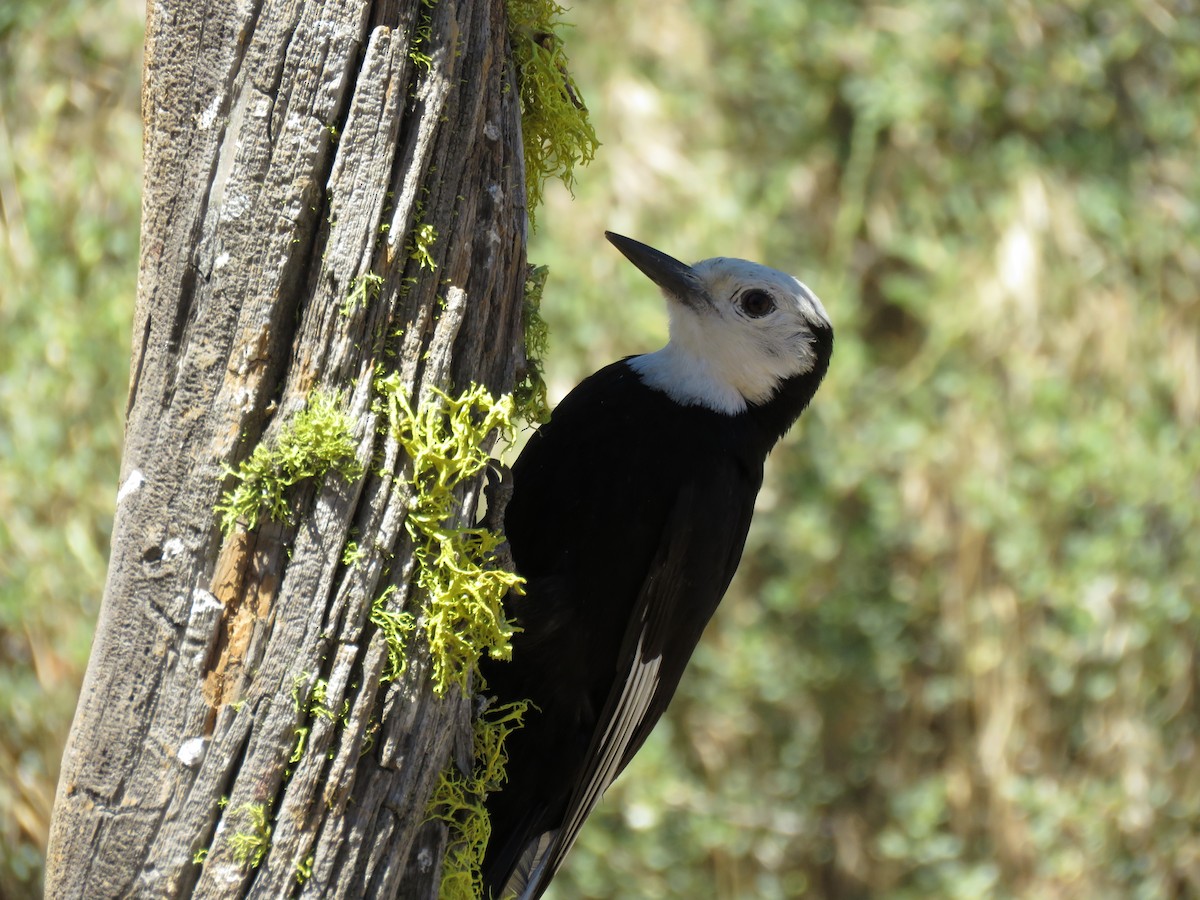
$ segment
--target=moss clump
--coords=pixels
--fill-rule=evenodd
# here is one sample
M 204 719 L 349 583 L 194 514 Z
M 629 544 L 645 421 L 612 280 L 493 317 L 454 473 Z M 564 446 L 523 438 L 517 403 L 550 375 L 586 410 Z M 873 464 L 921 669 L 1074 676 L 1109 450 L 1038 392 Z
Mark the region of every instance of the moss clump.
M 432 21 L 428 12 L 422 10 L 419 22 L 414 31 L 414 37 L 408 55 L 416 68 L 423 74 L 428 75 L 432 68 L 433 58 L 427 52 L 432 36 Z M 422 5 L 427 9 L 432 7 L 433 3 L 428 0 L 422 0 Z
M 557 33 L 565 9 L 553 0 L 508 0 L 507 7 L 512 52 L 516 70 L 521 109 L 528 212 L 532 224 L 541 201 L 544 182 L 551 177 L 559 178 L 569 189 L 574 185 L 574 165 L 590 163 L 599 143 L 574 81 L 570 75 L 562 40 Z
M 326 679 L 315 677 L 310 673 L 306 672 L 293 677 L 292 696 L 294 707 L 298 713 L 302 713 L 315 718 L 323 718 L 333 721 L 340 721 L 344 724 L 348 718 L 350 701 L 345 699 L 340 712 L 327 705 L 329 684 Z M 304 687 L 311 684 L 307 697 L 302 696 Z
M 449 837 L 438 900 L 474 900 L 482 896 L 481 865 L 491 831 L 490 821 L 484 803 L 489 793 L 503 787 L 508 757 L 504 746 L 508 735 L 523 725 L 522 718 L 529 706 L 529 701 L 520 701 L 484 711 L 476 721 L 473 736 L 474 767 L 469 775 L 463 774 L 452 762 L 441 774 L 430 805 L 430 815 L 449 824 Z
M 241 818 L 241 824 L 238 831 L 228 838 L 234 859 L 240 865 L 255 868 L 260 865 L 271 845 L 272 828 L 269 822 L 265 803 L 243 804 L 232 814 Z
M 407 248 L 410 258 L 417 262 L 421 269 L 436 270 L 437 265 L 431 253 L 431 249 L 438 236 L 436 228 L 429 223 L 416 224 L 410 234 Z
M 400 385 L 397 374 L 376 381 L 391 432 L 412 460 L 414 493 L 405 525 L 415 544 L 414 555 L 418 567 L 417 582 L 427 597 L 418 622 L 432 653 L 434 691 L 443 696 L 452 683 L 467 691 L 468 676 L 484 652 L 499 660 L 508 658 L 513 627 L 505 617 L 502 602 L 508 590 L 519 590 L 523 579 L 496 566 L 495 551 L 503 537 L 486 529 L 457 527 L 452 524 L 461 503 L 455 491 L 484 468 L 490 458 L 484 448 L 495 431 L 512 440 L 515 407 L 511 395 L 496 400 L 482 387 L 474 386 L 456 399 L 435 390 L 430 400 L 414 410 Z
M 382 276 L 376 273 L 368 272 L 352 280 L 348 293 L 339 308 L 340 314 L 344 317 L 348 317 L 357 309 L 365 308 L 380 295 L 381 290 L 384 280 Z
M 309 726 L 296 726 L 294 730 L 296 741 L 288 761 L 291 764 L 298 763 L 303 757 L 310 731 Z M 288 769 L 285 773 L 286 776 L 290 776 L 292 770 Z
M 292 696 L 295 711 L 309 719 L 323 718 L 332 721 L 339 722 L 344 726 L 348 720 L 350 708 L 350 699 L 344 699 L 340 712 L 326 705 L 329 685 L 326 679 L 316 678 L 313 674 L 306 672 L 293 677 Z M 310 729 L 307 725 L 297 725 L 294 730 L 296 741 L 289 762 L 293 764 L 300 761 L 303 756 Z M 304 690 L 310 683 L 311 687 L 304 697 Z
M 312 877 L 315 855 L 310 855 L 296 864 L 295 877 L 298 884 L 303 885 Z
M 356 457 L 357 448 L 350 418 L 342 407 L 340 393 L 313 390 L 305 406 L 271 443 L 263 443 L 235 470 L 227 467 L 227 472 L 235 477 L 236 483 L 215 507 L 223 532 L 228 536 L 240 519 L 248 530 L 255 529 L 264 513 L 276 521 L 286 521 L 291 510 L 284 496 L 288 489 L 307 479 L 322 478 L 333 469 L 348 479 L 357 478 L 363 471 Z
M 549 270 L 547 266 L 530 266 L 526 277 L 523 302 L 523 316 L 526 364 L 514 391 L 514 400 L 518 417 L 532 423 L 545 423 L 550 416 L 546 384 L 544 378 L 543 360 L 548 350 L 549 328 L 540 312 L 541 301 Z
M 343 567 L 351 568 L 355 568 L 368 556 L 368 549 L 360 546 L 356 541 L 348 541 L 343 549 L 342 560 Z

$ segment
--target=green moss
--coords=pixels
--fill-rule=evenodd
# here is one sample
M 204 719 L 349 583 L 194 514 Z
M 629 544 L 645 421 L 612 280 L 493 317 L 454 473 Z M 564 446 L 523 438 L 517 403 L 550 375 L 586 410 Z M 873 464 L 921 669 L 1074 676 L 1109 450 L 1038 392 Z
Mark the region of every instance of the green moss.
M 454 683 L 466 692 L 470 675 L 484 652 L 499 660 L 510 657 L 513 628 L 504 615 L 503 600 L 509 590 L 520 590 L 523 582 L 518 575 L 498 568 L 494 552 L 504 538 L 484 528 L 454 528 L 463 483 L 480 474 L 490 458 L 486 448 L 495 433 L 512 442 L 516 405 L 511 395 L 496 399 L 476 385 L 455 399 L 440 392 L 414 410 L 396 374 L 375 381 L 389 429 L 411 459 L 414 491 L 405 525 L 413 540 L 418 584 L 426 598 L 418 618 L 389 610 L 390 588 L 372 606 L 371 621 L 384 632 L 390 659 L 384 680 L 398 678 L 405 668 L 407 637 L 419 626 L 430 647 L 435 692 L 443 696 Z M 491 829 L 484 803 L 488 793 L 504 784 L 507 757 L 503 745 L 508 734 L 518 726 L 529 703 L 521 702 L 486 712 L 477 720 L 474 732 L 474 768 L 467 776 L 452 764 L 440 775 L 429 813 L 449 823 L 450 835 L 440 891 L 441 900 L 475 900 L 482 890 L 480 867 Z
M 422 12 L 418 25 L 414 30 L 414 37 L 408 54 L 409 58 L 417 69 L 424 74 L 428 74 L 432 66 L 432 57 L 427 53 L 432 35 L 432 21 L 428 13 Z M 433 3 L 423 1 L 423 5 L 430 9 Z
M 509 657 L 512 628 L 504 613 L 502 602 L 508 590 L 520 590 L 522 578 L 497 567 L 495 552 L 503 537 L 486 529 L 454 527 L 451 523 L 459 509 L 458 487 L 481 472 L 490 458 L 484 448 L 494 431 L 512 440 L 514 407 L 511 395 L 496 400 L 482 387 L 474 386 L 456 399 L 435 390 L 430 401 L 413 410 L 396 374 L 376 381 L 390 430 L 412 460 L 414 493 L 405 525 L 414 542 L 418 584 L 426 598 L 418 622 L 431 650 L 435 691 L 443 696 L 453 683 L 466 691 L 470 674 L 483 652 L 501 660 Z
M 492 830 L 484 803 L 488 794 L 503 787 L 508 756 L 504 746 L 508 735 L 523 725 L 522 718 L 530 705 L 527 700 L 484 711 L 476 721 L 473 738 L 474 767 L 470 775 L 464 775 L 452 761 L 441 774 L 430 807 L 430 815 L 449 824 L 449 836 L 438 900 L 474 900 L 482 896 L 481 863 Z
M 407 248 L 410 258 L 418 262 L 420 268 L 427 268 L 432 271 L 436 269 L 437 265 L 432 256 L 430 249 L 437 239 L 438 235 L 435 226 L 428 224 L 416 224 L 410 234 Z
M 588 164 L 593 159 L 599 143 L 574 81 L 570 75 L 562 40 L 557 32 L 565 9 L 553 0 L 508 0 L 507 7 L 511 43 L 521 106 L 528 213 L 532 224 L 535 219 L 535 210 L 541 204 L 544 182 L 551 177 L 559 178 L 570 190 L 573 186 L 575 164 Z
M 298 726 L 293 730 L 296 737 L 296 742 L 294 746 L 293 751 L 288 761 L 292 764 L 299 762 L 302 759 L 310 730 L 307 726 Z
M 342 564 L 348 568 L 355 568 L 368 554 L 368 550 L 364 547 L 360 547 L 358 543 L 354 541 L 348 541 L 343 549 L 342 560 Z
M 380 274 L 368 272 L 356 278 L 352 281 L 348 292 L 339 309 L 341 315 L 348 318 L 356 309 L 365 308 L 379 296 L 384 279 Z
M 255 868 L 260 865 L 271 845 L 272 828 L 269 822 L 265 803 L 243 804 L 232 814 L 241 818 L 239 830 L 230 837 L 229 841 L 235 861 L 240 865 Z
M 327 705 L 329 684 L 326 679 L 313 677 L 312 673 L 305 672 L 294 677 L 292 689 L 292 697 L 295 710 L 309 719 L 321 718 L 340 723 L 344 726 L 348 720 L 350 708 L 350 699 L 344 699 L 340 711 Z M 289 759 L 290 763 L 298 763 L 303 756 L 310 729 L 307 725 L 298 725 L 294 730 L 296 737 L 296 743 Z M 304 688 L 311 683 L 311 687 L 305 696 Z
M 289 488 L 307 479 L 323 478 L 331 469 L 352 480 L 361 474 L 361 467 L 356 458 L 357 447 L 350 418 L 342 408 L 340 393 L 313 390 L 304 408 L 281 431 L 273 442 L 260 444 L 249 458 L 236 469 L 226 469 L 237 481 L 215 507 L 223 532 L 228 536 L 240 520 L 248 530 L 254 529 L 264 514 L 277 521 L 285 521 L 291 512 L 285 496 Z
M 297 883 L 303 885 L 312 875 L 314 860 L 314 856 L 310 855 L 296 865 L 295 876 Z
M 344 700 L 342 709 L 338 711 L 327 705 L 328 693 L 328 680 L 321 678 L 316 678 L 312 683 L 312 687 L 307 700 L 306 711 L 309 716 L 316 718 L 324 718 L 331 721 L 340 721 L 345 722 L 349 711 L 349 699 Z M 293 689 L 293 698 L 297 699 L 297 688 Z M 307 674 L 299 677 L 304 679 L 308 678 Z
M 518 417 L 532 423 L 543 423 L 549 420 L 550 411 L 544 374 L 543 361 L 548 349 L 549 327 L 540 313 L 541 299 L 550 269 L 546 266 L 530 266 L 526 277 L 523 302 L 523 316 L 526 366 L 514 390 L 514 400 Z

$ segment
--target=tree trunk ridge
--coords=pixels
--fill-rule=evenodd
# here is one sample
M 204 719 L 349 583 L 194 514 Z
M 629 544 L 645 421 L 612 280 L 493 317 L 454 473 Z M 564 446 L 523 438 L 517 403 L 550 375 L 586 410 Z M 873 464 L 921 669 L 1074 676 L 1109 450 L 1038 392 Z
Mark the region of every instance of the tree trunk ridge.
M 419 611 L 405 517 L 413 494 L 408 461 L 374 408 L 376 372 L 398 371 L 414 403 L 434 388 L 457 391 L 476 381 L 495 393 L 511 392 L 521 344 L 525 211 L 518 94 L 513 83 L 503 2 L 384 3 L 149 5 L 143 95 L 146 179 L 128 419 L 108 578 L 93 651 L 63 765 L 47 863 L 46 896 L 389 897 L 436 896 L 446 833 L 425 811 L 434 783 L 459 740 L 469 741 L 470 702 L 455 689 L 440 699 L 430 688 L 428 649 L 414 635 L 404 676 L 381 685 L 388 649 L 369 618 L 373 601 L 394 584 L 389 608 Z M 290 519 L 222 535 L 214 511 L 235 467 L 261 442 L 275 440 L 317 388 L 339 393 L 354 425 L 362 476 L 349 480 L 336 473 L 289 489 Z M 462 490 L 461 522 L 473 522 L 478 485 Z M 341 562 L 349 540 L 369 551 L 353 565 Z

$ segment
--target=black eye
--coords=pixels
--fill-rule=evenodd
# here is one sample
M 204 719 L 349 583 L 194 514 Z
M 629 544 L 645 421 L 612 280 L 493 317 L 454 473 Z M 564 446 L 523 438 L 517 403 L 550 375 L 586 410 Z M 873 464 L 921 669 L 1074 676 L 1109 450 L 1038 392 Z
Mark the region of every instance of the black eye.
M 763 290 L 753 289 L 744 293 L 740 299 L 740 304 L 744 312 L 751 317 L 758 318 L 767 315 L 775 309 L 775 303 L 770 294 Z

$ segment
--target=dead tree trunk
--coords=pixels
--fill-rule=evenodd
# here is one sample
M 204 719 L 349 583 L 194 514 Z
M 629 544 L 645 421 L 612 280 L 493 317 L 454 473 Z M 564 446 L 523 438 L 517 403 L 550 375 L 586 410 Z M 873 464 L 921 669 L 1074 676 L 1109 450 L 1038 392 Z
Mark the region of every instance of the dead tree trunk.
M 47 864 L 48 897 L 435 896 L 446 834 L 426 813 L 433 785 L 469 723 L 469 701 L 453 689 L 442 699 L 431 691 L 426 646 L 413 639 L 406 674 L 381 686 L 389 649 L 371 619 L 371 606 L 389 589 L 393 608 L 419 609 L 405 520 L 412 494 L 407 461 L 377 404 L 378 375 L 396 372 L 414 403 L 434 387 L 455 393 L 474 381 L 497 393 L 511 391 L 520 344 L 525 209 L 519 111 L 502 0 L 358 0 L 238 3 L 149 3 L 143 106 L 146 178 L 127 429 L 108 577 L 97 634 L 62 768 Z M 242 523 L 226 537 L 214 512 L 241 462 L 282 433 L 317 388 L 338 397 L 353 421 L 358 475 L 299 479 L 285 494 L 289 515 Z M 475 486 L 465 487 L 461 517 L 474 515 Z

